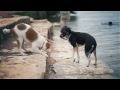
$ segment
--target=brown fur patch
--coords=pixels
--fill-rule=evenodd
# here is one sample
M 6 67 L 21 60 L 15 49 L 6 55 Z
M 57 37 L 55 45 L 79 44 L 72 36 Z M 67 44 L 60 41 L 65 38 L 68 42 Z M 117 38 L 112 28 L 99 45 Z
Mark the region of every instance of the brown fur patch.
M 27 28 L 25 24 L 18 24 L 17 27 L 19 30 L 25 30 Z
M 35 41 L 38 37 L 37 33 L 31 28 L 26 32 L 26 38 L 30 41 L 32 42 Z
M 51 44 L 48 42 L 46 44 L 47 49 L 50 49 Z

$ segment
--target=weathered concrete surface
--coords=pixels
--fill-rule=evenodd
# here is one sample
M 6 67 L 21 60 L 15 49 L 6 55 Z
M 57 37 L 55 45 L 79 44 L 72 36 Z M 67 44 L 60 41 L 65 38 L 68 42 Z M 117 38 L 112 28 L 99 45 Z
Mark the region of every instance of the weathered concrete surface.
M 15 25 L 19 23 L 24 23 L 22 22 L 27 23 L 29 24 L 30 22 L 30 17 L 26 16 L 20 16 L 18 17 L 8 18 L 4 18 L 0 19 L 0 30 L 2 30 L 4 28 L 11 28 Z
M 46 19 L 42 20 L 34 20 L 32 24 L 31 24 L 35 30 L 36 30 L 43 36 L 47 38 L 47 36 L 49 28 L 53 25 Z
M 17 47 L 16 42 L 8 42 L 6 41 L 3 46 L 4 46 L 2 50 L 2 54 L 1 52 L 0 57 L 1 61 L 0 66 L 0 78 L 5 79 L 43 79 L 44 77 L 44 76 L 46 69 L 46 57 L 45 57 L 40 54 L 33 54 L 25 56 L 20 56 L 20 54 L 16 51 L 18 51 Z M 46 37 L 47 37 L 48 28 L 50 28 L 51 24 L 51 23 L 46 20 L 41 20 L 43 21 L 33 21 L 32 25 L 34 29 L 38 31 L 43 35 Z
M 44 78 L 44 77 L 46 62 L 45 60 L 47 59 L 41 55 L 37 54 L 39 55 L 35 54 L 37 55 L 20 56 L 17 56 L 18 55 L 12 54 L 15 55 L 15 56 L 10 55 L 11 56 L 6 56 L 4 60 L 0 65 L 0 73 L 2 73 L 3 75 L 0 74 L 0 78 L 7 79 L 37 79 Z M 14 53 L 14 50 L 13 51 Z M 11 51 L 10 52 L 11 54 Z
M 51 56 L 55 61 L 56 59 L 56 63 L 54 65 L 54 69 L 56 72 L 56 74 L 55 74 L 51 72 L 48 78 L 49 79 L 99 79 L 114 78 L 108 74 L 114 73 L 113 72 L 113 70 L 111 69 L 102 62 L 103 61 L 98 59 L 98 68 L 95 68 L 93 64 L 94 64 L 94 59 L 92 55 L 91 59 L 92 57 L 92 63 L 89 68 L 87 66 L 86 68 L 88 61 L 84 53 L 84 46 L 83 46 L 79 48 L 80 56 L 80 62 L 79 64 L 73 63 L 73 60 L 71 59 L 66 59 L 72 56 L 72 48 L 68 41 L 64 40 L 59 37 L 60 35 L 60 30 L 54 30 L 54 38 L 53 38 L 54 40 L 52 46 Z

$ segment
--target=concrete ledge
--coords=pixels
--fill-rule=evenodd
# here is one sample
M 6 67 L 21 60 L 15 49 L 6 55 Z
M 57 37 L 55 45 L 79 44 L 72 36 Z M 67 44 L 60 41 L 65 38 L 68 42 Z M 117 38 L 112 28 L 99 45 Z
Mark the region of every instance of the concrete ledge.
M 30 17 L 26 16 L 21 16 L 21 17 L 7 18 L 0 19 L 0 30 L 4 29 L 5 28 L 11 28 L 15 25 L 19 23 L 25 23 L 30 24 Z
M 22 56 L 16 56 L 18 55 L 12 56 L 13 55 L 7 56 L 3 59 L 5 60 L 0 64 L 0 73 L 3 73 L 1 74 L 3 75 L 0 74 L 0 78 L 7 79 L 43 79 L 44 77 L 45 70 L 46 64 L 46 58 L 41 55 L 39 55 L 35 54 L 37 55 Z

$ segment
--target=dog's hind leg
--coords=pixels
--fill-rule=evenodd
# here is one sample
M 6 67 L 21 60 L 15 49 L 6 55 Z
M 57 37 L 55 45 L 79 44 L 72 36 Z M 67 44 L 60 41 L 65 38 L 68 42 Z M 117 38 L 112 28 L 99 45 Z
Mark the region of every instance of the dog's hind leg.
M 76 46 L 77 50 L 77 54 L 78 60 L 77 59 L 76 63 L 79 63 L 80 58 L 79 53 L 78 43 L 77 45 L 76 43 L 77 47 Z
M 91 61 L 90 56 L 92 55 L 89 53 L 88 52 L 88 57 L 87 57 L 89 61 L 88 62 L 87 68 L 88 66 L 89 68 Z
M 93 53 L 94 53 L 95 59 L 95 64 L 94 64 L 97 69 L 97 60 L 96 49 L 95 49 Z
M 91 61 L 90 57 L 93 51 L 94 51 L 94 47 L 96 46 L 92 45 L 87 45 L 86 43 L 85 48 L 85 53 L 89 61 L 88 62 L 87 68 L 88 66 L 89 68 L 89 66 L 91 62 Z

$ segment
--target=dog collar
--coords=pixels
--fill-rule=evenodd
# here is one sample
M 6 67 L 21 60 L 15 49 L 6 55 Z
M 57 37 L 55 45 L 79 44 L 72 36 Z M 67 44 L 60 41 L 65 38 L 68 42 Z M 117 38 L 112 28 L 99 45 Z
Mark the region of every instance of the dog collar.
M 71 33 L 68 37 L 68 40 L 71 36 Z

